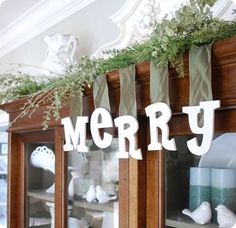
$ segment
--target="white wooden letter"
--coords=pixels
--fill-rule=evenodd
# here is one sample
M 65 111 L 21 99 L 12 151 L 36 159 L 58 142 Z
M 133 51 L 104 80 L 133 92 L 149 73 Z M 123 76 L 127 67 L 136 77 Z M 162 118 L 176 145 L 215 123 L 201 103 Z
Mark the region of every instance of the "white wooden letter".
M 188 118 L 191 131 L 196 134 L 202 134 L 203 136 L 201 145 L 198 145 L 197 139 L 196 137 L 192 139 L 187 142 L 188 150 L 189 148 L 190 152 L 196 155 L 202 156 L 203 154 L 207 153 L 210 148 L 213 139 L 214 131 L 214 121 L 215 109 L 220 107 L 220 102 L 221 101 L 218 100 L 214 101 L 208 101 L 200 102 L 200 106 L 195 106 L 183 107 L 182 110 L 184 113 L 188 114 Z M 202 127 L 199 127 L 198 122 L 198 115 L 200 112 L 202 108 L 203 112 L 203 115 L 204 123 Z
M 119 152 L 116 153 L 117 158 L 128 158 L 130 152 L 130 156 L 136 159 L 141 160 L 142 158 L 142 154 L 141 149 L 136 149 L 137 145 L 136 136 L 137 130 L 138 132 L 139 126 L 138 121 L 132 116 L 128 115 L 124 115 L 124 116 L 117 117 L 114 121 L 115 122 L 115 126 L 118 127 L 118 136 Z M 129 142 L 129 151 L 126 150 L 126 142 L 125 137 Z
M 92 114 L 90 122 L 90 128 L 93 140 L 96 145 L 100 148 L 106 148 L 111 145 L 112 141 L 112 137 L 113 138 L 111 134 L 104 132 L 103 140 L 100 135 L 99 129 L 104 128 L 109 128 L 113 127 L 113 123 L 111 115 L 106 109 L 102 108 L 96 108 Z M 101 120 L 100 124 L 99 121 L 99 120 Z
M 168 124 L 167 124 L 171 117 L 172 113 L 170 108 L 166 103 L 160 102 L 156 102 L 158 103 L 152 104 L 150 105 L 145 108 L 146 114 L 149 118 L 150 126 L 150 131 L 151 141 L 149 145 L 148 146 L 148 150 L 161 150 L 163 145 L 164 148 L 168 150 L 176 150 L 175 138 L 174 140 L 173 137 L 170 141 L 169 138 L 169 129 Z M 161 140 L 162 144 L 160 143 L 158 141 L 158 128 L 160 128 L 162 132 L 161 136 L 162 136 Z M 161 116 L 157 117 L 157 113 L 161 112 Z
M 74 130 L 74 128 L 70 117 L 63 118 L 61 121 L 62 125 L 64 125 L 64 131 L 66 144 L 63 147 L 64 151 L 71 151 L 76 150 L 79 152 L 88 152 L 88 148 L 85 143 L 86 143 L 86 123 L 88 123 L 88 117 L 86 116 L 78 116 L 76 121 L 75 128 Z

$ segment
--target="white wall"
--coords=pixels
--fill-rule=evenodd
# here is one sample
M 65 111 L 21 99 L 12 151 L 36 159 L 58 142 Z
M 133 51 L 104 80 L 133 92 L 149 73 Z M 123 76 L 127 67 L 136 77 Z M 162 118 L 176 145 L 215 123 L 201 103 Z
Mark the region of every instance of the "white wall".
M 55 33 L 68 34 L 72 34 L 76 36 L 79 40 L 79 47 L 77 53 L 77 58 L 83 55 L 87 55 L 89 56 L 95 52 L 97 48 L 98 48 L 103 44 L 113 40 L 119 35 L 119 30 L 116 24 L 115 24 L 108 18 L 117 11 L 124 4 L 125 0 L 114 1 L 108 0 L 98 0 L 93 3 L 62 22 L 47 30 L 43 33 L 13 51 L 0 59 L 0 72 L 6 71 L 4 70 L 8 68 L 8 65 L 3 63 L 19 63 L 40 66 L 43 62 L 45 55 L 46 46 L 41 39 L 46 35 L 50 35 Z

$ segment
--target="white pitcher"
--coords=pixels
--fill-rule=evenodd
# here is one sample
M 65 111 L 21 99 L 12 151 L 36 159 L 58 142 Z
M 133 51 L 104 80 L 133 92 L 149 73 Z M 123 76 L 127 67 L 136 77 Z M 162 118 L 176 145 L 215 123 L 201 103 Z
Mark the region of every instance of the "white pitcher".
M 43 64 L 43 68 L 47 69 L 50 73 L 50 70 L 52 73 L 59 74 L 64 72 L 66 67 L 70 65 L 76 64 L 75 55 L 76 48 L 78 43 L 78 39 L 74 36 L 70 34 L 66 35 L 64 35 L 56 33 L 57 34 L 50 35 L 46 35 L 43 39 L 43 41 L 47 44 L 46 57 L 46 58 Z

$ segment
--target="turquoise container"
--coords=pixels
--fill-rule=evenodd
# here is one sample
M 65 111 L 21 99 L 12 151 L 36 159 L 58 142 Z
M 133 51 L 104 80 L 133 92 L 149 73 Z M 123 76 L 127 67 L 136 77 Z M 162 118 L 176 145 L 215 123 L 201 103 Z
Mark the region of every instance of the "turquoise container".
M 202 202 L 205 201 L 209 202 L 210 204 L 211 196 L 211 169 L 209 168 L 203 168 L 195 167 L 191 167 L 190 170 L 190 179 L 189 198 L 189 209 L 192 211 L 199 207 Z
M 211 195 L 212 215 L 213 215 L 212 220 L 213 222 L 217 222 L 217 213 L 215 209 L 219 204 L 223 204 L 236 214 L 236 170 L 234 169 L 212 169 L 211 174 L 212 178 L 211 179 Z

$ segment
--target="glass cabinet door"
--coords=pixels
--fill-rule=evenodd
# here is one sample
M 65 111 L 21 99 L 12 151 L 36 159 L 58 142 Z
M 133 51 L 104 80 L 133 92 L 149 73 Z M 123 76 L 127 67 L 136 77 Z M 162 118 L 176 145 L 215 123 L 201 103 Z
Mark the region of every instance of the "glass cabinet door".
M 0 143 L 0 227 L 6 227 L 7 225 L 7 185 L 7 151 L 8 145 L 5 141 L 4 143 Z M 1 135 L 6 135 L 7 137 L 7 133 L 3 132 L 0 132 L 3 134 L 0 134 Z M 6 136 L 5 138 L 7 138 Z
M 186 227 L 191 228 L 196 227 L 204 227 L 215 228 L 220 226 L 217 216 L 221 213 L 221 209 L 219 205 L 223 205 L 236 215 L 236 133 L 225 133 L 223 134 L 215 134 L 210 150 L 202 156 L 197 156 L 191 153 L 187 147 L 187 141 L 194 137 L 193 135 L 189 136 L 180 136 L 174 137 L 176 141 L 177 151 L 165 151 L 166 177 L 166 227 L 177 227 L 181 228 Z M 201 217 L 201 221 L 197 218 L 194 217 L 194 213 L 190 213 L 197 209 L 204 210 Z M 205 220 L 204 225 L 200 225 L 200 223 Z M 201 139 L 199 136 L 198 143 L 201 143 Z M 233 227 L 233 223 L 228 227 Z
M 54 143 L 42 142 L 37 143 L 27 143 L 25 146 L 26 158 L 28 159 L 27 164 L 27 190 L 27 196 L 26 200 L 27 208 L 27 219 L 28 227 L 45 227 L 54 228 L 54 205 L 55 181 L 54 177 L 55 173 L 55 162 Z
M 118 204 L 119 182 L 119 161 L 116 157 L 116 153 L 118 149 L 118 143 L 117 138 L 114 138 L 111 145 L 105 149 L 99 149 L 91 139 L 86 141 L 89 151 L 85 153 L 84 151 L 78 152 L 76 151 L 68 152 L 68 181 L 69 179 L 68 188 L 68 228 L 74 228 L 80 227 L 87 228 L 89 227 L 94 228 L 118 228 L 118 210 L 119 206 Z

